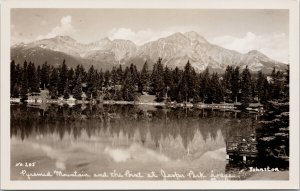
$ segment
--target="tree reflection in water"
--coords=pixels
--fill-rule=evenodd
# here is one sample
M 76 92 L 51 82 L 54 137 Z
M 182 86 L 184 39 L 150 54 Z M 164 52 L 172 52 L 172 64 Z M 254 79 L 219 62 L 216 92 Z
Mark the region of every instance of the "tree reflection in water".
M 257 130 L 259 117 L 252 113 L 213 110 L 209 109 L 178 108 L 166 109 L 168 108 L 145 107 L 138 105 L 77 105 L 70 107 L 67 105 L 54 105 L 56 104 L 42 107 L 32 107 L 24 105 L 11 105 L 11 137 L 15 140 L 25 141 L 29 140 L 35 144 L 50 144 L 56 148 L 62 145 L 69 145 L 77 141 L 86 148 L 99 150 L 102 149 L 104 153 L 113 152 L 113 148 L 118 149 L 125 149 L 124 152 L 131 151 L 130 149 L 146 149 L 150 156 L 154 156 L 152 151 L 163 153 L 163 156 L 171 159 L 184 161 L 185 164 L 194 161 L 188 168 L 194 168 L 195 165 L 204 168 L 219 168 L 220 171 L 229 172 L 242 169 L 252 164 L 246 164 L 239 160 L 230 161 L 226 166 L 226 156 L 225 149 L 227 141 L 237 136 L 247 137 Z M 201 157 L 208 157 L 222 161 L 223 167 L 215 167 L 203 162 Z M 105 148 L 96 146 L 99 143 L 103 144 Z M 140 151 L 134 151 L 137 156 Z M 182 167 L 184 171 L 188 167 Z

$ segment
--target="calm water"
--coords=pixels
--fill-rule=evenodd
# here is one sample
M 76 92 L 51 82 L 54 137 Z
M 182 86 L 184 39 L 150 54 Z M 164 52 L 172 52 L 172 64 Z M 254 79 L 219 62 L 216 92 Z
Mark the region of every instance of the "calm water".
M 20 174 L 23 169 L 28 173 L 44 173 L 58 171 L 67 174 L 74 174 L 74 172 L 90 175 L 90 177 L 63 176 L 43 177 L 31 177 L 31 179 L 73 179 L 77 180 L 86 179 L 99 179 L 103 180 L 122 179 L 148 180 L 155 179 L 164 179 L 164 175 L 182 174 L 186 177 L 177 179 L 197 179 L 197 177 L 186 175 L 204 173 L 203 179 L 210 179 L 209 174 L 228 174 L 226 167 L 226 140 L 238 135 L 247 136 L 254 132 L 257 124 L 256 116 L 249 113 L 178 108 L 170 109 L 140 106 L 94 105 L 78 105 L 71 107 L 54 105 L 34 108 L 23 105 L 11 105 L 11 178 L 16 180 L 29 178 Z M 15 166 L 27 163 L 34 162 L 34 167 Z M 154 172 L 155 176 L 150 178 L 146 176 Z M 173 180 L 177 178 L 165 177 L 165 179 Z

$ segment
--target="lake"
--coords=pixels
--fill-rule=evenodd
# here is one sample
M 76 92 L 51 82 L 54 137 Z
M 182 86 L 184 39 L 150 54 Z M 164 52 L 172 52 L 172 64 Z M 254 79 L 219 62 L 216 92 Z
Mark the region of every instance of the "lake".
M 32 107 L 20 104 L 11 105 L 11 180 L 23 180 L 50 179 L 64 180 L 68 179 L 77 180 L 89 179 L 102 180 L 186 180 L 227 179 L 227 175 L 231 179 L 240 179 L 237 173 L 228 172 L 228 160 L 226 160 L 226 141 L 235 136 L 248 136 L 255 131 L 259 117 L 255 114 L 233 111 L 224 111 L 208 109 L 180 108 L 169 108 L 135 105 L 76 105 L 72 107 L 65 105 L 46 105 Z

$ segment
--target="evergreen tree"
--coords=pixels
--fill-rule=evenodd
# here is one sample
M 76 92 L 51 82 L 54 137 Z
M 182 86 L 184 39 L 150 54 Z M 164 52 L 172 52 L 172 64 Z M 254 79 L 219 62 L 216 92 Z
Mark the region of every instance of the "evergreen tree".
M 17 82 L 17 74 L 18 76 L 16 69 L 16 65 L 14 60 L 12 60 L 10 66 L 10 96 L 13 97 L 14 93 L 15 86 Z
M 213 100 L 212 95 L 212 91 L 210 75 L 209 70 L 207 67 L 201 74 L 200 77 L 200 97 L 201 97 L 203 102 L 206 103 L 212 103 Z
M 289 91 L 289 65 L 287 65 L 287 69 L 285 70 L 283 82 L 284 83 L 283 88 L 283 101 L 286 101 L 286 103 L 289 99 L 289 94 L 290 96 Z
M 123 99 L 126 101 L 134 101 L 135 99 L 135 93 L 134 80 L 133 75 L 129 68 L 127 67 L 126 67 L 124 75 L 124 80 L 123 82 L 121 91 Z
M 88 98 L 91 99 L 96 98 L 97 96 L 97 84 L 96 71 L 93 66 L 93 64 L 88 71 L 87 76 L 87 91 L 86 93 Z
M 234 101 L 232 99 L 232 86 L 231 81 L 232 83 L 232 79 L 233 71 L 234 73 L 233 67 L 228 65 L 226 68 L 223 78 L 222 82 L 223 88 L 225 99 L 226 101 L 230 102 Z
M 155 95 L 157 91 L 158 72 L 157 68 L 157 64 L 156 62 L 153 66 L 153 67 L 150 79 L 150 94 Z
M 156 101 L 163 101 L 165 96 L 165 92 L 164 75 L 164 68 L 162 63 L 162 59 L 160 57 L 157 62 L 157 63 L 154 64 L 151 76 L 150 83 L 150 92 L 151 94 L 156 96 Z
M 21 86 L 20 95 L 21 97 L 21 101 L 23 101 L 27 100 L 28 96 L 27 98 L 28 88 L 28 80 L 27 65 L 28 67 L 26 60 L 23 65 L 22 74 Z
M 140 78 L 142 87 L 141 90 L 142 91 L 149 91 L 150 81 L 150 74 L 149 67 L 147 61 L 146 61 L 143 66 L 142 70 L 141 71 L 141 75 L 140 73 L 141 77 Z
M 25 61 L 22 68 L 13 61 L 11 63 L 10 73 L 11 77 L 10 91 L 12 97 L 16 97 L 21 96 L 22 100 L 26 99 L 28 93 L 39 92 L 39 89 L 49 89 L 50 96 L 55 99 L 59 96 L 64 96 L 64 98 L 68 98 L 71 92 L 77 93 L 77 98 L 81 99 L 82 92 L 86 93 L 88 99 L 93 99 L 98 97 L 99 95 L 104 94 L 106 99 L 115 99 L 134 100 L 138 91 L 142 93 L 146 91 L 156 96 L 156 101 L 162 101 L 166 99 L 179 102 L 185 101 L 190 102 L 195 102 L 202 101 L 206 103 L 219 103 L 223 101 L 241 101 L 245 108 L 255 99 L 259 102 L 265 104 L 270 100 L 285 100 L 289 95 L 289 71 L 278 71 L 274 68 L 269 78 L 260 71 L 254 79 L 251 75 L 247 66 L 240 75 L 239 67 L 227 66 L 226 70 L 222 78 L 216 73 L 210 74 L 208 68 L 199 74 L 195 70 L 188 60 L 183 71 L 177 67 L 173 70 L 166 66 L 164 68 L 161 57 L 153 67 L 151 75 L 146 61 L 140 72 L 138 71 L 136 66 L 132 64 L 123 71 L 121 65 L 105 72 L 95 70 L 92 65 L 86 73 L 82 65 L 77 65 L 75 70 L 72 68 L 68 69 L 64 61 L 60 68 L 50 67 L 46 62 L 41 66 L 36 67 L 34 63 Z M 77 81 L 80 76 L 80 83 Z
M 33 63 L 31 62 L 30 61 L 27 67 L 27 73 L 28 87 L 28 91 L 31 92 L 32 92 L 32 88 L 34 85 L 34 78 L 35 74 L 36 70 L 35 72 L 35 67 Z
M 111 75 L 109 70 L 107 70 L 104 74 L 104 82 L 103 86 L 106 88 L 110 88 L 111 84 L 111 80 L 110 79 Z
M 117 70 L 117 84 L 121 85 L 122 84 L 123 76 L 124 75 L 123 72 L 122 65 L 119 65 L 119 66 Z
M 219 103 L 223 101 L 223 96 L 224 98 L 223 91 L 220 81 L 219 80 L 219 78 L 218 73 L 213 73 L 211 78 L 212 94 L 212 101 L 215 103 Z
M 70 88 L 70 84 L 68 78 L 67 81 L 66 81 L 64 90 L 63 97 L 65 99 L 69 99 L 70 97 L 71 92 Z
M 64 89 L 65 89 L 68 77 L 68 69 L 66 65 L 65 60 L 64 59 L 61 68 L 60 66 L 59 74 L 59 78 L 57 90 L 58 90 L 58 96 L 60 96 L 64 95 Z
M 70 90 L 70 94 L 75 86 L 76 82 L 75 73 L 73 69 L 74 68 L 70 68 L 68 71 L 67 77 L 68 75 L 68 79 L 67 82 L 68 80 L 68 85 Z
M 22 74 L 21 69 L 19 64 L 16 65 L 14 60 L 13 59 L 11 63 L 10 74 L 11 79 L 10 90 L 10 97 L 19 97 L 20 93 L 20 83 L 22 79 Z
M 268 102 L 266 102 L 264 108 L 266 111 L 263 116 L 263 120 L 260 121 L 261 127 L 256 129 L 259 135 L 258 141 L 259 157 L 267 158 L 268 164 L 269 166 L 270 161 L 275 165 L 285 168 L 289 164 L 282 161 L 286 158 L 280 158 L 279 153 L 283 149 L 287 156 L 283 156 L 288 158 L 289 154 L 289 98 L 288 94 L 289 90 L 289 67 L 284 74 L 283 72 L 277 73 L 274 69 L 271 75 L 272 80 L 270 86 L 273 88 L 279 88 L 283 87 L 283 91 L 278 95 L 279 97 L 268 97 Z M 271 84 L 275 81 L 283 83 L 276 87 L 276 84 Z M 272 94 L 275 90 L 271 89 Z M 282 97 L 279 96 L 282 92 Z
M 41 87 L 41 69 L 40 65 L 38 65 L 36 71 L 38 80 L 39 84 L 38 82 L 39 86 L 39 90 Z
M 262 103 L 266 103 L 267 100 L 269 100 L 269 88 L 270 90 L 268 82 L 267 77 L 266 75 L 261 72 L 263 71 L 259 71 L 257 77 L 256 84 L 255 89 L 256 87 L 256 94 L 258 98 L 258 102 Z
M 20 94 L 20 90 L 19 85 L 20 84 L 16 83 L 15 84 L 12 91 L 11 96 L 11 97 L 18 98 Z
M 111 82 L 113 87 L 114 85 L 114 90 L 115 88 L 115 86 L 118 85 L 118 77 L 117 70 L 115 66 L 114 65 L 111 71 Z
M 171 93 L 171 89 L 173 85 L 172 71 L 166 66 L 164 70 L 164 80 L 165 90 L 167 97 L 168 98 L 169 98 Z
M 30 87 L 30 92 L 40 93 L 38 92 L 40 92 L 39 86 L 40 88 L 40 84 L 39 77 L 38 73 L 35 68 L 35 67 L 34 63 L 31 69 L 32 71 L 32 75 Z
M 180 82 L 182 77 L 182 73 L 183 73 L 178 67 L 174 67 L 176 68 L 172 71 L 172 84 L 170 88 L 170 96 L 172 101 L 176 100 L 174 101 L 180 102 L 182 101 L 182 97 L 180 92 L 179 89 Z
M 201 101 L 199 93 L 200 91 L 200 83 L 199 74 L 198 76 L 196 72 L 193 68 L 191 75 L 192 91 L 193 89 L 192 96 L 193 102 L 196 103 Z
M 180 92 L 183 97 L 183 99 L 187 102 L 191 101 L 190 100 L 190 98 L 194 98 L 195 94 L 197 93 L 196 90 L 197 88 L 195 87 L 196 83 L 196 76 L 194 76 L 194 70 L 189 61 L 188 61 L 186 65 L 185 66 L 182 78 L 180 85 Z
M 234 70 L 232 74 L 230 86 L 231 86 L 231 100 L 235 102 L 239 101 L 240 85 L 240 69 L 238 65 Z
M 44 90 L 45 88 L 49 88 L 50 74 L 50 67 L 47 63 L 46 61 L 42 66 L 40 74 L 40 82 L 41 80 L 40 87 Z
M 284 73 L 281 71 L 276 71 L 276 69 L 274 68 L 271 75 L 271 80 L 270 84 L 271 92 L 272 99 L 281 99 L 284 95 Z
M 58 89 L 57 91 L 59 77 L 58 70 L 52 66 L 51 71 L 49 82 L 49 93 L 52 99 L 57 99 L 58 97 Z
M 242 73 L 241 86 L 242 84 L 241 89 L 242 92 L 241 97 L 241 102 L 244 108 L 248 107 L 252 100 L 252 96 L 251 85 L 252 84 L 250 71 L 249 70 L 247 65 L 246 67 Z
M 76 78 L 76 83 L 72 92 L 73 93 L 73 97 L 78 100 L 81 100 L 82 98 L 82 78 L 80 73 L 77 79 Z

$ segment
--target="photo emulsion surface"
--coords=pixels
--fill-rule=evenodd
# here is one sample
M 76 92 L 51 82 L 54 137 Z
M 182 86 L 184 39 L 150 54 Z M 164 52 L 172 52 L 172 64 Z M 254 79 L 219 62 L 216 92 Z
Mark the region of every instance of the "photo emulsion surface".
M 195 181 L 212 180 L 289 180 L 289 14 L 289 10 L 271 9 L 266 10 L 260 9 L 243 10 L 238 9 L 80 9 L 12 8 L 11 12 L 10 83 L 10 180 L 17 180 L 161 180 L 174 181 L 191 180 Z

